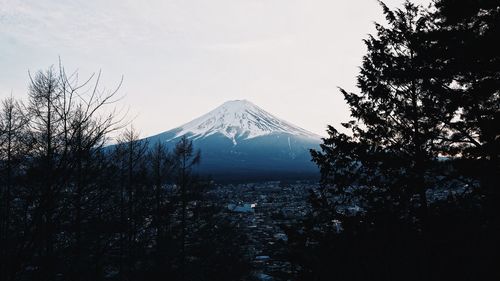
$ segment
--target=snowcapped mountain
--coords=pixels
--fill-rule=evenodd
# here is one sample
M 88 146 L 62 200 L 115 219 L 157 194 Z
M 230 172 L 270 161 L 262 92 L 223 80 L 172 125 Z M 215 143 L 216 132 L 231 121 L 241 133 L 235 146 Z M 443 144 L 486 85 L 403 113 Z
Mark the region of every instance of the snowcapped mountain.
M 237 139 L 250 139 L 275 133 L 285 133 L 293 135 L 316 139 L 320 137 L 274 116 L 248 101 L 244 100 L 234 100 L 225 103 L 215 109 L 204 115 L 180 127 L 181 130 L 177 133 L 175 137 L 179 137 L 185 135 L 189 135 L 195 139 L 207 137 L 216 134 L 221 134 L 232 140 L 233 144 L 237 146 Z
M 309 178 L 317 175 L 317 168 L 310 160 L 310 149 L 319 147 L 321 137 L 274 116 L 249 101 L 243 100 L 234 100 L 225 103 L 211 111 L 179 127 L 148 138 L 150 145 L 159 141 L 167 143 L 172 148 L 181 137 L 185 136 L 192 140 L 195 148 L 200 149 L 202 154 L 202 161 L 199 168 L 201 173 L 209 174 L 218 179 L 238 180 L 277 179 Z

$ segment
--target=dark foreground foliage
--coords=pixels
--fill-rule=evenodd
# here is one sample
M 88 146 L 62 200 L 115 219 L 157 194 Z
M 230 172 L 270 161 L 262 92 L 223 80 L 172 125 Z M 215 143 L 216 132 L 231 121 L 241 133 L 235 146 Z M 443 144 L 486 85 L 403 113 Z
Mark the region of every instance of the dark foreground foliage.
M 500 3 L 496 1 L 465 1 L 437 0 L 430 11 L 406 1 L 402 8 L 394 11 L 381 3 L 388 24 L 376 24 L 376 33 L 365 41 L 368 51 L 364 58 L 358 79 L 359 94 L 340 90 L 351 110 L 353 120 L 343 125 L 351 134 L 344 134 L 330 126 L 320 151 L 312 151 L 313 159 L 321 169 L 321 187 L 311 193 L 312 212 L 302 224 L 286 228 L 289 238 L 289 253 L 301 280 L 495 280 L 500 278 L 498 263 L 500 259 L 500 177 L 499 155 L 500 149 L 500 56 L 498 51 L 500 16 Z
M 61 66 L 58 70 L 52 68 L 31 77 L 28 104 L 9 98 L 2 103 L 0 122 L 0 280 L 165 280 L 237 280 L 248 273 L 248 266 L 238 245 L 247 239 L 221 213 L 220 205 L 203 196 L 211 182 L 198 179 L 191 171 L 200 161 L 200 153 L 194 150 L 191 142 L 184 137 L 171 152 L 161 143 L 148 146 L 132 128 L 125 131 L 114 146 L 104 147 L 108 133 L 120 127 L 121 121 L 108 105 L 113 103 L 116 91 L 109 92 L 100 90 L 98 76 L 79 85 L 76 73 L 68 77 Z

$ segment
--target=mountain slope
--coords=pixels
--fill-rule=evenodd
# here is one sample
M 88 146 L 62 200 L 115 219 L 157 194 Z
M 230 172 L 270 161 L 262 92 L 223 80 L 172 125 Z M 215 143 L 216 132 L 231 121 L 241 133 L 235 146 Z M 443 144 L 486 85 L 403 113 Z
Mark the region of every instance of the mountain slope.
M 309 149 L 318 147 L 321 140 L 319 136 L 312 133 L 274 116 L 245 99 L 227 102 L 202 116 L 177 128 L 148 138 L 149 143 L 153 144 L 159 141 L 167 143 L 172 148 L 181 137 L 185 136 L 193 140 L 194 146 L 202 151 L 202 162 L 198 170 L 202 173 L 212 175 L 215 179 L 241 180 L 299 179 L 317 176 L 317 168 L 310 160 Z

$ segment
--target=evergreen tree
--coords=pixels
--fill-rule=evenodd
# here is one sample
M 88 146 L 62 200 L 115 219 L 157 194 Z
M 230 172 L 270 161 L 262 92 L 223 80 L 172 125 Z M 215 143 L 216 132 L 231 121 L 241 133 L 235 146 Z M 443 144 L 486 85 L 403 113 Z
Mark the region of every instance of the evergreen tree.
M 443 7 L 438 4 L 432 13 L 406 1 L 402 8 L 393 11 L 381 3 L 388 25 L 376 24 L 376 34 L 365 40 L 367 50 L 358 78 L 359 94 L 341 90 L 355 120 L 342 124 L 351 134 L 341 133 L 331 126 L 320 151 L 312 151 L 313 160 L 321 169 L 321 187 L 311 193 L 312 212 L 302 224 L 286 229 L 289 239 L 291 260 L 300 267 L 299 280 L 331 280 L 333 275 L 340 280 L 385 280 L 389 279 L 422 280 L 450 280 L 485 279 L 493 270 L 481 270 L 492 266 L 498 244 L 492 238 L 497 232 L 494 225 L 485 224 L 481 195 L 476 197 L 473 183 L 471 193 L 463 179 L 467 174 L 459 175 L 452 161 L 441 161 L 440 156 L 454 154 L 463 162 L 469 157 L 493 159 L 491 146 L 498 138 L 492 123 L 498 113 L 498 78 L 489 69 L 495 65 L 495 59 L 481 59 L 487 70 L 478 70 L 480 63 L 469 65 L 455 56 L 451 50 L 484 43 L 469 41 L 474 32 L 496 30 L 492 20 L 469 34 L 453 32 L 451 27 L 443 27 L 446 21 L 441 16 Z M 429 200 L 428 195 L 433 195 L 436 187 L 445 187 L 450 197 Z M 482 94 L 462 82 L 462 75 L 477 80 L 469 83 L 482 84 Z M 497 9 L 487 12 L 482 8 L 471 14 L 495 18 Z M 481 260 L 463 259 L 463 256 L 481 256 Z M 453 187 L 464 190 L 459 196 Z M 474 249 L 467 247 L 467 243 L 474 243 Z M 469 22 L 461 28 L 475 26 Z M 453 40 L 457 40 L 457 45 L 451 47 Z M 456 3 L 454 9 L 463 8 Z
M 352 135 L 341 134 L 333 126 L 328 129 L 329 136 L 321 147 L 323 152 L 312 151 L 313 159 L 322 170 L 322 184 L 334 188 L 335 193 L 341 194 L 353 187 L 369 187 L 371 191 L 384 192 L 388 204 L 402 212 L 407 212 L 415 195 L 419 196 L 420 220 L 425 219 L 428 203 L 426 192 L 433 184 L 430 169 L 439 153 L 440 137 L 446 133 L 445 123 L 452 119 L 453 115 L 445 103 L 440 101 L 435 92 L 443 90 L 429 74 L 429 64 L 424 58 L 429 45 L 423 35 L 429 28 L 429 19 L 421 8 L 407 1 L 402 9 L 392 11 L 381 3 L 388 25 L 376 24 L 377 34 L 365 40 L 368 51 L 364 57 L 358 80 L 359 93 L 351 93 L 341 90 L 355 120 L 344 124 L 346 128 L 351 129 Z
M 464 1 L 448 0 L 439 0 L 435 2 L 436 10 L 432 14 L 435 24 L 435 29 L 427 35 L 434 43 L 429 53 L 429 60 L 436 62 L 434 68 L 438 69 L 442 79 L 448 81 L 447 91 L 440 98 L 448 98 L 451 107 L 455 108 L 455 118 L 447 124 L 451 131 L 449 136 L 443 140 L 446 145 L 445 153 L 456 156 L 468 163 L 462 171 L 478 178 L 481 182 L 483 192 L 500 201 L 500 192 L 498 188 L 500 165 L 499 159 L 500 149 L 500 75 L 500 56 L 498 52 L 500 45 L 498 38 L 500 31 L 500 2 L 492 0 L 468 0 Z

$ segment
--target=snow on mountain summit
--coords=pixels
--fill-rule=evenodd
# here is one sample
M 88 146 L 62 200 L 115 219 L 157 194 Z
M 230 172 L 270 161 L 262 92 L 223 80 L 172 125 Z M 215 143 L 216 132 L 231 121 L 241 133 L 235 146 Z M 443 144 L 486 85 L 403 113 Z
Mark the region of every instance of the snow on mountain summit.
M 233 100 L 225 103 L 204 115 L 180 127 L 175 137 L 187 135 L 195 139 L 202 138 L 218 133 L 232 140 L 236 146 L 238 139 L 249 139 L 274 133 L 285 133 L 308 138 L 319 139 L 319 136 L 278 118 L 274 116 L 250 102 L 246 100 Z

